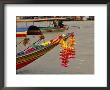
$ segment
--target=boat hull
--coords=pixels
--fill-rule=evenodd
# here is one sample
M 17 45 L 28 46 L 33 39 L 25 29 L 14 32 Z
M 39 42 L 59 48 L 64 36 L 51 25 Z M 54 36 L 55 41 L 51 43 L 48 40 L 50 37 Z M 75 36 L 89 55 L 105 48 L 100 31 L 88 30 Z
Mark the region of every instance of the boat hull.
M 52 44 L 47 47 L 44 48 L 38 51 L 36 51 L 30 54 L 19 57 L 16 58 L 16 70 L 21 68 L 31 63 L 45 54 L 52 49 L 57 45 L 58 45 L 59 42 Z

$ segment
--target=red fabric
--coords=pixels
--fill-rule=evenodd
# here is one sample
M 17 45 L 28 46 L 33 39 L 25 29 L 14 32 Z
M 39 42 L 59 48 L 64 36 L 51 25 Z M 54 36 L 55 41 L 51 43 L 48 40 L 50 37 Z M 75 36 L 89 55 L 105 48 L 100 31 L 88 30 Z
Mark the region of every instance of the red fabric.
M 26 34 L 16 34 L 16 37 L 26 37 Z

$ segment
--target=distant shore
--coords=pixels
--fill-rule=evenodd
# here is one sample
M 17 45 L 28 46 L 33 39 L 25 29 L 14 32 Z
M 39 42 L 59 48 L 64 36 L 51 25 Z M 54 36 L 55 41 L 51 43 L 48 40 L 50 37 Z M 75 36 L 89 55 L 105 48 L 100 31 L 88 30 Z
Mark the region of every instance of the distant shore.
M 41 18 L 37 19 L 19 19 L 15 21 L 18 22 L 35 22 L 48 21 L 58 20 L 69 21 L 92 21 L 94 20 L 84 19 L 86 20 L 82 19 L 77 19 L 75 20 L 71 18 L 46 18 L 40 19 Z

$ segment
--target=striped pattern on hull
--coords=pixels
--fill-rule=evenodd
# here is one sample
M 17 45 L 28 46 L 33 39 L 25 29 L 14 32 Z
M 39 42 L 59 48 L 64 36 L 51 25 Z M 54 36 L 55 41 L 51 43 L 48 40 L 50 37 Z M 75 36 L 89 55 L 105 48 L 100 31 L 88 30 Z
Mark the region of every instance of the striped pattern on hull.
M 31 63 L 39 58 L 45 54 L 52 49 L 57 45 L 58 45 L 58 41 L 57 43 L 51 45 L 47 47 L 46 47 L 43 49 L 39 51 L 36 51 L 30 54 L 16 58 L 16 69 L 19 69 Z

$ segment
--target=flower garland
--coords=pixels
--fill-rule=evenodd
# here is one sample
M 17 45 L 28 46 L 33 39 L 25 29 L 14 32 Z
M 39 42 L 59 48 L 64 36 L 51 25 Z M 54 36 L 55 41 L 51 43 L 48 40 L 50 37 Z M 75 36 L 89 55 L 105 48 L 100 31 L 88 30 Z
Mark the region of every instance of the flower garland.
M 74 34 L 71 34 L 69 37 L 69 39 L 65 38 L 67 37 L 62 38 L 60 42 L 61 48 L 60 55 L 61 65 L 65 67 L 68 67 L 69 60 L 70 58 L 74 58 L 75 56 L 75 46 L 74 48 L 75 42 L 75 38 Z

